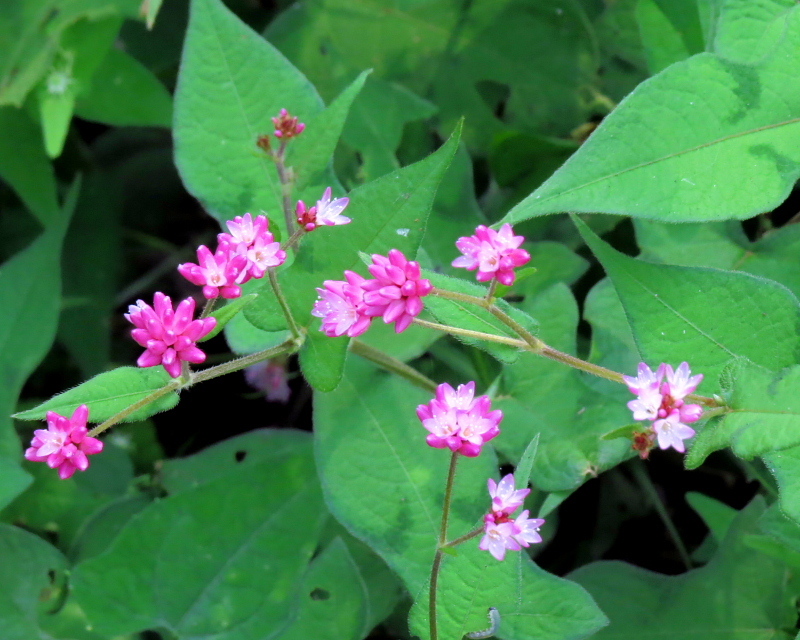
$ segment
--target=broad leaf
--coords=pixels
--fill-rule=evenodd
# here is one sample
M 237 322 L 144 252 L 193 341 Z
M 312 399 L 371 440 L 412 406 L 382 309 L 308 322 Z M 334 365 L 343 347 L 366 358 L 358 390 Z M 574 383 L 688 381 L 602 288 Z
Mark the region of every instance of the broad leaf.
M 718 378 L 727 363 L 742 356 L 766 368 L 777 370 L 797 362 L 800 351 L 800 308 L 793 294 L 777 283 L 746 274 L 712 269 L 657 265 L 628 257 L 614 250 L 589 230 L 583 222 L 575 218 L 580 232 L 609 275 L 624 307 L 637 345 L 644 361 L 654 367 L 664 361 L 675 366 L 685 359 L 694 371 L 706 375 L 700 392 L 707 395 L 718 390 Z
M 773 50 L 784 36 L 790 11 L 797 5 L 793 0 L 723 0 L 715 34 L 713 50 L 732 61 L 746 63 L 757 63 Z
M 787 22 L 785 39 L 774 55 L 753 68 L 734 63 L 706 52 L 674 65 L 641 85 L 610 114 L 586 143 L 551 178 L 506 216 L 505 222 L 516 222 L 545 214 L 565 211 L 614 213 L 672 221 L 696 221 L 746 218 L 773 208 L 785 199 L 800 173 L 800 88 L 786 79 L 800 75 L 800 11 L 795 9 Z

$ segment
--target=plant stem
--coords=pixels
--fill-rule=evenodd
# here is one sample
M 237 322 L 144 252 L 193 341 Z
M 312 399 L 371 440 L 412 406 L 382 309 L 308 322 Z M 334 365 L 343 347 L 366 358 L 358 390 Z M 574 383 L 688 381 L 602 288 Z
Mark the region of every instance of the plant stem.
M 284 213 L 287 230 L 291 235 L 295 230 L 295 223 L 294 214 L 291 203 L 291 180 L 290 173 L 285 164 L 285 160 L 286 140 L 282 140 L 278 150 L 273 157 L 276 165 L 281 186 L 283 213 Z
M 624 383 L 623 375 L 607 368 L 584 361 L 578 358 L 557 350 L 547 345 L 543 345 L 540 355 L 594 375 L 619 383 Z
M 442 546 L 447 547 L 454 547 L 475 537 L 479 535 L 484 532 L 484 527 L 480 527 L 447 543 Z
M 498 283 L 497 279 L 493 279 L 490 284 L 489 288 L 485 297 L 486 304 L 490 305 L 494 303 L 495 294 L 497 287 Z
M 382 351 L 371 346 L 357 339 L 353 339 L 350 344 L 350 351 L 366 359 L 391 372 L 395 373 L 408 380 L 417 386 L 427 391 L 435 392 L 438 386 L 437 384 L 412 367 Z
M 488 305 L 487 299 L 457 292 L 437 288 L 433 288 L 430 294 L 452 300 L 472 304 L 486 308 Z
M 192 374 L 190 381 L 183 385 L 182 388 L 187 388 L 197 383 L 212 379 L 247 367 L 252 365 L 285 353 L 292 353 L 298 350 L 301 343 L 301 341 L 295 338 L 292 338 L 272 348 L 233 360 Z
M 293 232 L 291 236 L 282 248 L 287 251 L 294 247 L 306 232 L 306 230 L 302 228 L 298 228 Z
M 528 347 L 527 343 L 521 340 L 505 336 L 500 336 L 441 324 L 427 321 L 418 318 L 414 318 L 413 323 L 422 326 L 442 331 L 454 335 L 459 335 L 467 337 L 505 344 L 523 349 Z
M 438 634 L 436 612 L 438 578 L 442 559 L 441 547 L 446 546 L 448 524 L 452 500 L 452 496 L 459 455 L 457 452 L 451 452 L 451 456 L 446 485 L 441 524 L 436 552 L 432 566 L 429 593 L 429 616 L 431 640 L 438 640 Z
M 199 318 L 204 318 L 209 316 L 212 312 L 216 303 L 217 298 L 211 298 L 207 300 L 202 312 Z
M 633 475 L 647 494 L 669 534 L 687 570 L 691 570 L 694 567 L 692 561 L 677 529 L 667 511 L 641 460 L 634 460 L 632 466 Z
M 268 273 L 269 281 L 283 312 L 294 338 L 298 339 L 301 335 L 301 331 L 294 319 L 291 310 L 279 284 L 274 268 L 269 268 Z
M 154 391 L 149 395 L 124 409 L 88 432 L 88 436 L 95 437 L 133 413 L 139 409 L 147 405 L 161 397 L 173 391 L 177 391 L 181 386 L 182 382 L 179 378 L 170 382 L 166 385 Z

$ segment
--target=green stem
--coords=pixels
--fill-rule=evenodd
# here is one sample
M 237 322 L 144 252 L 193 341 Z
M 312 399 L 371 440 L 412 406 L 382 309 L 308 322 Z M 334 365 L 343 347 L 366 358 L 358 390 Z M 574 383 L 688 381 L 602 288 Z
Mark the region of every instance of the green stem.
M 299 348 L 301 341 L 291 337 L 290 339 L 272 348 L 246 356 L 194 373 L 191 377 L 190 381 L 184 384 L 182 388 L 187 388 L 192 385 L 243 369 L 247 367 L 283 354 L 296 352 Z
M 494 303 L 496 288 L 497 290 L 498 283 L 497 279 L 493 279 L 490 284 L 489 288 L 485 297 L 486 305 L 491 305 Z
M 458 545 L 471 539 L 476 537 L 484 532 L 484 527 L 480 527 L 447 543 L 442 546 L 447 547 L 454 547 Z
M 271 286 L 281 307 L 294 338 L 298 339 L 301 337 L 302 333 L 293 317 L 291 310 L 279 284 L 274 268 L 270 268 L 268 271 L 268 275 Z
M 457 452 L 451 452 L 451 456 L 446 485 L 442 516 L 437 548 L 432 567 L 429 591 L 429 611 L 430 633 L 431 640 L 438 640 L 438 636 L 436 607 L 438 580 L 442 558 L 441 548 L 446 544 L 453 489 L 456 474 L 459 455 Z
M 677 529 L 667 511 L 641 460 L 635 460 L 632 465 L 632 469 L 634 476 L 647 494 L 669 534 L 687 570 L 691 570 L 693 566 L 691 559 Z
M 408 380 L 417 386 L 427 391 L 434 393 L 438 386 L 435 382 L 425 376 L 414 368 L 382 351 L 371 346 L 357 339 L 353 339 L 350 344 L 350 351 L 366 359 L 391 372 L 395 373 Z
M 291 192 L 292 182 L 289 169 L 285 166 L 285 159 L 286 139 L 282 140 L 278 151 L 273 157 L 276 165 L 281 186 L 283 214 L 284 213 L 287 230 L 291 235 L 295 230 L 295 220 L 293 208 L 291 202 Z
M 485 308 L 488 307 L 488 302 L 486 298 L 478 297 L 467 294 L 436 288 L 432 288 L 431 295 L 435 295 L 443 298 L 475 305 L 480 306 Z
M 527 343 L 518 339 L 459 328 L 423 320 L 419 318 L 414 318 L 413 323 L 425 327 L 430 328 L 454 335 L 458 335 L 478 339 L 504 344 L 524 349 L 528 348 Z
M 207 300 L 202 312 L 199 318 L 205 318 L 209 316 L 212 312 L 216 304 L 217 298 L 211 298 Z
M 623 375 L 607 368 L 584 361 L 578 358 L 559 351 L 543 343 L 543 347 L 539 354 L 550 359 L 557 361 L 572 367 L 611 381 L 624 384 Z
M 282 248 L 286 251 L 288 251 L 296 245 L 306 232 L 305 228 L 297 228 Z
M 161 397 L 179 389 L 182 383 L 181 379 L 177 379 L 154 391 L 149 395 L 124 409 L 88 432 L 88 436 L 95 437 L 141 408 L 147 405 Z

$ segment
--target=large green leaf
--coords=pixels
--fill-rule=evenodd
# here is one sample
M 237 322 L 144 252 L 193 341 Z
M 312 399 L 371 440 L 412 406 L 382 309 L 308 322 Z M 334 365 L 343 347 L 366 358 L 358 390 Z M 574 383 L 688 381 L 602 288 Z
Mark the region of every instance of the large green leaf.
M 20 468 L 20 444 L 9 415 L 14 411 L 18 396 L 25 382 L 50 348 L 56 333 L 61 301 L 61 252 L 62 244 L 77 197 L 78 190 L 76 186 L 71 192 L 58 218 L 29 246 L 0 267 L 0 306 L 4 313 L 4 320 L 0 325 L 0 377 L 4 381 L 0 388 L 0 458 L 2 465 L 0 476 L 0 508 L 30 484 L 30 476 Z
M 728 401 L 731 411 L 707 425 L 697 437 L 687 458 L 686 464 L 690 468 L 698 467 L 711 452 L 730 446 L 737 455 L 747 459 L 767 453 L 800 445 L 800 401 L 797 390 L 800 379 L 800 367 L 795 366 L 776 375 L 771 371 L 750 365 L 744 367 L 735 374 L 731 396 Z
M 414 406 L 431 398 L 402 379 L 377 372 L 368 364 L 351 359 L 340 387 L 335 392 L 315 396 L 315 433 L 317 437 L 317 461 L 329 507 L 341 522 L 380 554 L 397 571 L 421 606 L 412 619 L 414 632 L 427 639 L 425 588 L 435 550 L 450 452 L 428 447 L 425 443 L 426 432 L 414 412 Z M 475 538 L 458 548 L 458 557 L 445 556 L 440 591 L 440 639 L 459 640 L 465 632 L 485 628 L 487 607 L 496 606 L 509 615 L 509 629 L 515 628 L 522 638 L 583 638 L 603 624 L 604 618 L 582 590 L 535 567 L 527 558 L 519 556 L 498 564 L 487 552 L 478 551 Z M 496 475 L 496 460 L 488 446 L 478 459 L 461 459 L 455 485 L 449 531 L 451 539 L 479 526 L 481 515 L 487 507 L 486 478 Z M 370 486 L 370 499 L 365 501 L 362 489 Z M 344 419 L 349 428 L 341 430 Z
M 763 501 L 758 499 L 741 512 L 731 526 L 718 554 L 705 566 L 678 576 L 665 576 L 616 561 L 595 562 L 569 575 L 586 587 L 611 619 L 610 625 L 595 636 L 599 640 L 612 639 L 616 640 L 668 638 L 676 640 L 695 640 L 699 638 L 724 638 L 728 640 L 787 640 L 795 635 L 796 610 L 793 603 L 797 596 L 796 589 L 788 580 L 790 572 L 785 565 L 749 548 L 744 541 L 745 536 L 756 529 L 758 518 L 764 510 Z
M 88 404 L 90 411 L 89 418 L 90 422 L 102 422 L 168 384 L 172 380 L 162 367 L 145 368 L 129 367 L 122 367 L 100 374 L 76 387 L 57 395 L 34 408 L 18 413 L 14 417 L 24 420 L 43 420 L 49 410 L 63 415 L 71 415 L 75 408 L 82 404 Z M 141 420 L 159 412 L 167 410 L 177 405 L 179 399 L 176 392 L 172 391 L 124 418 L 128 422 Z
M 0 524 L 0 577 L 4 586 L 0 594 L 0 618 L 3 624 L 3 640 L 30 640 L 43 637 L 37 621 L 37 611 L 42 600 L 48 601 L 52 598 L 53 581 L 57 573 L 65 568 L 66 563 L 62 555 L 52 546 L 34 534 L 5 524 Z
M 257 136 L 273 133 L 272 118 L 284 107 L 308 125 L 302 136 L 289 149 L 290 164 L 299 167 L 298 182 L 302 189 L 298 195 L 307 199 L 318 199 L 330 178 L 326 176 L 322 184 L 313 182 L 328 164 L 352 100 L 363 82 L 362 75 L 345 95 L 326 112 L 313 86 L 272 46 L 238 19 L 218 0 L 193 0 L 175 100 L 176 162 L 187 187 L 220 222 L 248 211 L 268 213 L 272 222 L 286 233 L 286 223 L 283 216 L 281 188 L 274 162 L 256 147 Z
M 777 480 L 780 490 L 780 504 L 784 512 L 796 522 L 800 524 L 800 446 L 763 455 L 763 460 Z
M 106 551 L 76 566 L 73 573 L 73 595 L 97 631 L 112 636 L 162 626 L 185 639 L 214 638 L 243 640 L 263 638 L 265 629 L 279 629 L 290 617 L 302 576 L 316 544 L 321 526 L 326 516 L 312 459 L 310 438 L 276 432 L 264 442 L 266 450 L 242 457 L 232 455 L 223 464 L 214 448 L 193 457 L 200 476 L 190 486 L 144 508 L 130 520 Z
M 788 16 L 796 4 L 793 0 L 722 0 L 720 13 L 713 44 L 713 51 L 735 62 L 750 63 L 757 62 L 768 54 L 776 45 L 784 34 Z
M 54 171 L 43 149 L 40 131 L 24 111 L 10 107 L 1 107 L 0 113 L 0 177 L 14 189 L 24 203 L 44 226 L 57 219 L 59 212 Z
M 625 256 L 612 248 L 590 231 L 583 222 L 575 218 L 580 232 L 609 275 L 624 307 L 643 360 L 654 367 L 663 361 L 674 365 L 687 360 L 694 371 L 706 375 L 700 391 L 708 394 L 718 391 L 718 378 L 726 364 L 735 358 L 743 357 L 770 369 L 777 370 L 797 362 L 800 351 L 800 308 L 794 295 L 778 283 L 742 273 L 711 269 L 652 264 Z
M 650 73 L 654 75 L 669 66 L 705 49 L 697 0 L 637 0 L 636 14 Z
M 756 66 L 739 65 L 707 52 L 674 65 L 641 85 L 610 114 L 586 143 L 552 177 L 509 213 L 505 221 L 512 222 L 561 211 L 603 212 L 674 221 L 694 221 L 747 218 L 773 208 L 785 199 L 800 173 L 800 88 L 789 80 L 800 74 L 800 10 L 793 11 L 786 25 L 785 36 L 774 55 Z

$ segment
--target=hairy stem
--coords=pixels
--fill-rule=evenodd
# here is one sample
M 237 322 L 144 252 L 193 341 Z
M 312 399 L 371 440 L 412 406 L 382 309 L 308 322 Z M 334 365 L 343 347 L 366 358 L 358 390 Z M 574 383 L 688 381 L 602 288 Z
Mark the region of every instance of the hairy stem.
M 480 527 L 449 542 L 442 546 L 450 548 L 454 547 L 476 537 L 484 532 L 484 527 Z
M 442 516 L 437 548 L 432 566 L 429 591 L 429 616 L 431 640 L 438 640 L 437 617 L 437 609 L 436 605 L 438 580 L 442 559 L 442 547 L 446 545 L 448 524 L 451 507 L 453 489 L 457 468 L 459 454 L 451 451 L 451 456 L 446 485 Z
M 133 413 L 161 397 L 179 389 L 182 383 L 182 379 L 177 379 L 154 391 L 149 395 L 124 409 L 88 432 L 88 436 L 95 437 Z
M 233 360 L 192 374 L 191 379 L 180 388 L 187 388 L 195 384 L 246 368 L 247 367 L 283 354 L 296 352 L 302 343 L 299 339 L 292 338 L 272 348 Z
M 423 320 L 418 318 L 414 318 L 413 323 L 454 335 L 458 335 L 478 339 L 505 344 L 523 349 L 528 347 L 527 343 L 521 340 L 505 336 L 501 336 L 465 329 Z
M 295 224 L 294 213 L 291 201 L 291 193 L 292 181 L 290 171 L 286 166 L 285 161 L 286 139 L 281 140 L 280 148 L 273 156 L 281 185 L 282 204 L 287 230 L 291 235 L 295 230 Z
M 296 322 L 286 299 L 281 288 L 274 268 L 268 268 L 268 274 L 269 280 L 272 288 L 281 307 L 290 329 L 295 339 L 299 339 L 302 333 Z
M 199 318 L 203 318 L 207 317 L 212 313 L 216 303 L 217 298 L 209 298 L 206 302 L 202 312 Z
M 380 350 L 373 347 L 357 339 L 353 339 L 350 344 L 350 351 L 393 373 L 397 374 L 419 387 L 432 393 L 436 391 L 438 385 L 418 371 L 401 361 Z

